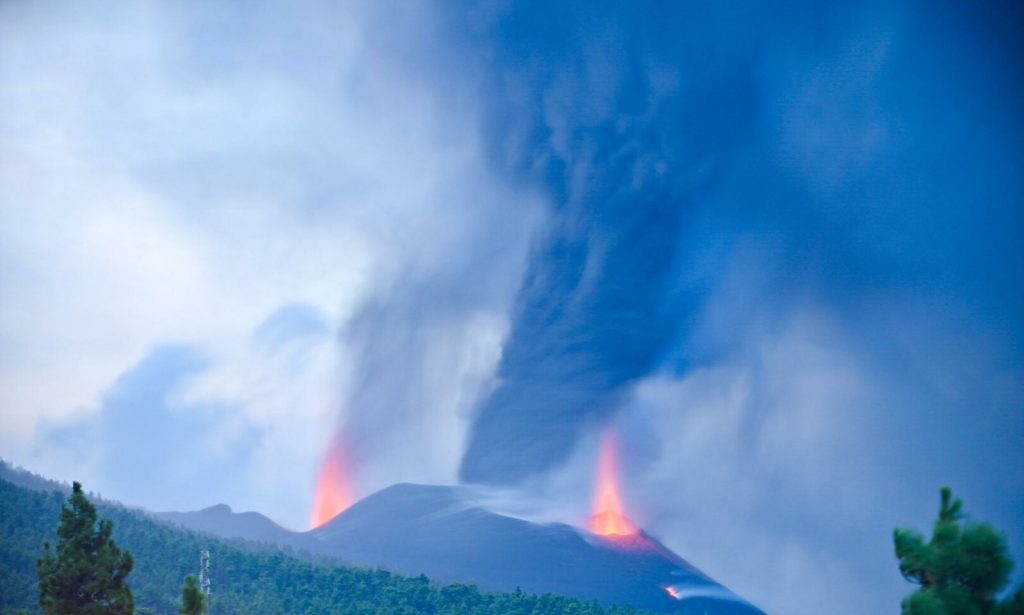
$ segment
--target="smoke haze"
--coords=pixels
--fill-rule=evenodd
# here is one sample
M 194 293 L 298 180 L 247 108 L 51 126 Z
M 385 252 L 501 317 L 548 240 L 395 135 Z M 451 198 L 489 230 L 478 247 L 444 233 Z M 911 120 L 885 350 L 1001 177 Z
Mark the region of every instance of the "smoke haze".
M 0 369 L 0 452 L 11 461 L 153 509 L 195 509 L 219 502 L 262 511 L 297 529 L 307 525 L 316 475 L 330 446 L 341 445 L 355 497 L 401 481 L 478 484 L 497 506 L 521 516 L 586 523 L 601 433 L 612 424 L 619 435 L 623 505 L 632 520 L 768 613 L 891 613 L 907 590 L 892 557 L 891 526 L 928 524 L 942 483 L 964 496 L 969 512 L 1008 531 L 1015 559 L 1024 558 L 1024 409 L 1024 253 L 1021 7 L 1011 2 L 969 6 L 920 2 L 748 3 L 348 3 L 310 2 L 239 7 L 167 2 L 0 5 Z

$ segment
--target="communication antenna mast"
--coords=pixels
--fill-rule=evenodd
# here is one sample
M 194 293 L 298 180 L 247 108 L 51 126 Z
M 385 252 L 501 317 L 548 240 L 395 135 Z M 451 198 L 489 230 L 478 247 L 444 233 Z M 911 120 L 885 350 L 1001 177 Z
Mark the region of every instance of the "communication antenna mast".
M 207 607 L 207 613 L 209 613 L 209 609 L 211 589 L 211 584 L 209 571 L 210 557 L 209 549 L 202 549 L 200 552 L 200 588 L 205 600 Z

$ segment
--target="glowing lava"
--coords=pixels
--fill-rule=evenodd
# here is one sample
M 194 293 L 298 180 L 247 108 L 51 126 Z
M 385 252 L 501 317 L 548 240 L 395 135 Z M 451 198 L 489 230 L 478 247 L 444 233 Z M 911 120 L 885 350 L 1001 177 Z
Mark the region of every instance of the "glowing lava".
M 624 515 L 618 480 L 618 444 L 613 430 L 608 430 L 602 440 L 597 475 L 593 511 L 593 515 L 590 520 L 590 531 L 598 535 L 609 537 L 631 536 L 637 533 L 637 527 Z
M 345 471 L 345 461 L 340 449 L 336 444 L 332 444 L 328 450 L 318 474 L 311 516 L 311 525 L 314 529 L 324 524 L 332 519 L 351 505 L 354 500 L 352 493 Z
M 673 598 L 677 600 L 681 600 L 682 596 L 680 592 L 674 587 L 670 585 L 670 586 L 663 587 L 667 593 Z

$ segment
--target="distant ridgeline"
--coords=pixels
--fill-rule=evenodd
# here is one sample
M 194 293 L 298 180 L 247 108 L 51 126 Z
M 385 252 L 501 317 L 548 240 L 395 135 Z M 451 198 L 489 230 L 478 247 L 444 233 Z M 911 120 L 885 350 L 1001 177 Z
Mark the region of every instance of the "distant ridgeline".
M 97 505 L 101 517 L 113 520 L 115 541 L 135 557 L 135 567 L 128 580 L 133 591 L 138 613 L 178 614 L 182 583 L 187 574 L 196 574 L 200 548 L 210 548 L 213 565 L 211 571 L 213 588 L 212 611 L 218 615 L 281 614 L 413 614 L 622 615 L 639 612 L 551 595 L 536 596 L 520 593 L 485 593 L 470 585 L 434 585 L 424 576 L 409 578 L 382 571 L 334 565 L 301 553 L 288 553 L 252 543 L 220 540 L 165 525 L 145 513 L 90 497 Z M 53 542 L 66 486 L 0 465 L 0 615 L 11 615 L 23 611 L 39 613 L 35 565 L 45 539 Z

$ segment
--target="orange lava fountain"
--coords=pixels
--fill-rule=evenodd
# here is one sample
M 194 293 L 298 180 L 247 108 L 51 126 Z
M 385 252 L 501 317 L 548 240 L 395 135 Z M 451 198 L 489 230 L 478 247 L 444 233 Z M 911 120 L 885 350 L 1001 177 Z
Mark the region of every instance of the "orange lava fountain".
M 597 475 L 593 510 L 589 530 L 595 534 L 608 537 L 630 536 L 637 533 L 637 527 L 624 515 L 618 480 L 618 444 L 614 431 L 610 429 L 605 433 L 601 446 Z
M 325 524 L 350 506 L 354 500 L 349 482 L 345 472 L 345 461 L 340 449 L 335 442 L 328 450 L 318 474 L 311 516 L 311 526 L 315 528 Z

